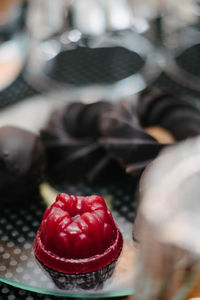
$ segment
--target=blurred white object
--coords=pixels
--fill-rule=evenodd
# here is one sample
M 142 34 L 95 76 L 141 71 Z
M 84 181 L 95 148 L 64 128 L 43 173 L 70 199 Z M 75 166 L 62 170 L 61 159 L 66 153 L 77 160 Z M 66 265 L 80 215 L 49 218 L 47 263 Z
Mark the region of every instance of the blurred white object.
M 74 19 L 74 27 L 79 30 L 81 34 L 92 35 L 99 35 L 105 33 L 106 29 L 106 20 L 103 7 L 100 1 L 88 0 L 81 0 L 83 1 L 78 1 L 74 2 L 74 4 L 72 8 Z
M 129 5 L 128 1 L 124 0 L 104 0 L 105 14 L 106 12 L 107 20 L 107 25 L 109 30 L 123 30 L 129 28 L 131 28 L 132 24 L 132 12 Z
M 184 27 L 187 23 L 190 24 L 191 24 L 198 21 L 198 19 L 200 16 L 200 7 L 198 1 L 198 0 L 180 0 L 172 1 L 174 0 L 169 0 L 167 1 L 163 1 L 163 4 L 164 2 L 166 12 L 168 12 L 169 17 L 172 16 L 175 21 L 175 18 L 177 22 L 176 24 L 180 26 L 183 25 Z M 171 20 L 172 22 L 172 17 Z
M 10 106 L 0 112 L 0 126 L 11 125 L 15 126 L 38 133 L 46 124 L 52 111 L 62 106 L 67 103 L 67 99 L 64 101 L 60 101 L 56 97 L 55 99 L 43 96 L 44 95 L 39 95 L 26 99 Z
M 137 270 L 134 283 L 135 291 L 134 300 L 152 300 L 163 299 L 167 300 L 184 299 L 188 299 L 189 294 L 194 291 L 200 279 L 200 241 L 199 237 L 200 217 L 200 137 L 198 137 L 168 148 L 162 152 L 159 158 L 151 165 L 142 178 L 141 185 L 140 205 L 134 231 L 134 235 L 139 239 L 139 258 L 137 264 Z
M 19 36 L 18 37 L 12 40 L 6 42 L 1 45 L 0 50 L 0 90 L 5 88 L 11 84 L 17 77 L 20 73 L 23 67 L 25 58 L 26 56 L 26 50 L 27 48 L 25 42 L 25 37 Z

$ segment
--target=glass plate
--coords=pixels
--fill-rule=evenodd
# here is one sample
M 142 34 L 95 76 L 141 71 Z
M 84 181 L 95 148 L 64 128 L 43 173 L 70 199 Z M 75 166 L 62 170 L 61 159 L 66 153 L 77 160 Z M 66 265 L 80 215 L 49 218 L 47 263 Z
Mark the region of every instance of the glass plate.
M 56 189 L 70 194 L 80 194 L 85 195 L 98 194 L 104 197 L 112 212 L 113 216 L 123 235 L 124 241 L 124 246 L 113 273 L 111 277 L 104 282 L 100 287 L 92 289 L 71 288 L 63 290 L 58 288 L 48 273 L 41 266 L 35 258 L 32 245 L 35 234 L 39 226 L 44 211 L 52 195 L 48 188 L 42 189 L 43 194 L 43 198 L 40 196 L 28 199 L 24 204 L 15 206 L 5 205 L 0 209 L 0 281 L 22 289 L 29 290 L 34 292 L 58 296 L 83 297 L 112 297 L 129 295 L 133 293 L 132 285 L 133 277 L 133 267 L 136 254 L 136 247 L 132 239 L 132 226 L 136 202 L 133 197 L 135 189 L 135 185 L 130 181 L 125 182 L 102 184 L 90 186 L 82 183 L 74 185 L 70 184 L 64 184 Z

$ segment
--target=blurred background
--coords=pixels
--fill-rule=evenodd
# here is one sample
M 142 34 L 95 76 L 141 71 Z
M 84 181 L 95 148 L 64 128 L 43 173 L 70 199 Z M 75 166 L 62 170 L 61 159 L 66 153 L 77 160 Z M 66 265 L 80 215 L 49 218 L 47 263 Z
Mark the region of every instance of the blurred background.
M 72 97 L 100 99 L 106 97 L 112 100 L 121 97 L 137 93 L 152 84 L 182 94 L 199 95 L 199 4 L 198 0 L 184 1 L 147 0 L 143 1 L 131 0 L 110 0 L 80 1 L 60 0 L 55 3 L 51 1 L 16 1 L 10 1 L 2 0 L 0 5 L 1 17 L 0 31 L 1 41 L 0 57 L 1 61 L 1 89 L 3 90 L 17 79 L 15 86 L 18 91 L 18 98 L 26 91 L 23 97 L 32 93 L 31 88 L 38 92 L 56 94 L 58 98 L 64 99 L 70 93 Z M 4 101 L 10 102 L 9 99 L 0 101 L 2 106 Z M 13 102 L 18 100 L 12 97 Z
M 143 92 L 156 88 L 183 98 L 199 107 L 200 81 L 200 0 L 55 0 L 0 0 L 0 125 L 13 124 L 34 131 L 38 133 L 42 127 L 47 121 L 51 112 L 69 102 L 95 103 L 103 99 L 115 104 L 121 99 L 132 99 L 133 103 L 137 103 L 135 99 Z M 151 210 L 151 202 L 147 203 L 150 207 L 147 214 L 141 209 L 143 223 L 138 227 L 145 232 L 141 255 L 138 261 L 139 275 L 136 279 L 138 292 L 135 299 L 145 300 L 156 299 L 164 300 L 171 299 L 176 300 L 187 299 L 182 294 L 175 298 L 170 295 L 175 294 L 188 275 L 195 275 L 195 284 L 199 279 L 199 275 L 193 267 L 193 262 L 199 261 L 199 245 L 193 245 L 198 249 L 196 257 L 191 249 L 180 250 L 179 232 L 173 235 L 173 226 L 165 241 L 148 237 L 160 235 L 158 223 L 154 226 L 154 217 L 159 219 L 161 212 L 166 211 L 171 218 L 176 212 L 176 206 L 172 209 L 168 204 L 173 197 L 171 189 L 164 199 L 166 206 L 158 206 L 156 211 Z M 0 300 L 28 299 L 56 299 L 52 296 L 44 296 L 16 289 L 0 282 Z M 175 164 L 174 158 L 181 159 L 180 153 L 191 155 L 190 149 L 194 148 L 197 156 L 199 152 L 199 144 L 186 146 L 170 153 L 171 165 Z M 182 272 L 170 282 L 160 280 L 177 270 L 177 260 L 184 255 Z M 162 159 L 157 171 L 150 172 L 145 188 L 153 187 L 154 183 L 161 174 Z M 140 276 L 145 277 L 151 288 L 154 283 L 148 281 L 155 280 L 158 284 L 153 295 L 141 285 Z M 183 225 L 188 225 L 188 219 L 193 219 L 193 209 L 188 203 L 190 199 L 186 197 L 184 204 L 191 208 Z M 193 194 L 198 195 L 198 191 L 189 185 L 185 187 L 185 196 Z M 153 262 L 158 256 L 161 262 L 158 268 L 153 264 L 148 264 L 149 253 Z M 160 270 L 160 266 L 171 261 L 171 269 Z M 190 231 L 193 224 L 195 229 L 196 223 L 191 223 L 191 227 L 185 227 L 188 231 L 184 233 L 190 241 Z M 177 245 L 172 247 L 168 238 L 175 238 Z M 176 188 L 177 200 L 181 189 L 179 184 Z M 165 173 L 168 168 L 164 164 L 162 178 L 166 177 Z M 149 243 L 156 252 L 149 252 Z M 146 197 L 145 190 L 141 197 L 141 201 Z M 165 293 L 170 284 L 173 289 Z M 199 211 L 198 198 L 195 203 Z M 146 264 L 150 272 L 146 274 Z M 172 256 L 176 247 L 176 255 Z M 166 223 L 163 230 L 170 224 Z M 169 187 L 165 185 L 165 191 Z

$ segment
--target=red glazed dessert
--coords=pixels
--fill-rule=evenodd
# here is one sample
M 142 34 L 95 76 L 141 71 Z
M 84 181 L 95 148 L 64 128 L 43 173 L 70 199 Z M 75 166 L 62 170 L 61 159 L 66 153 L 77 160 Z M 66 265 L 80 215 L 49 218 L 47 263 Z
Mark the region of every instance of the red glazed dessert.
M 35 254 L 39 261 L 45 266 L 55 271 L 70 274 L 76 274 L 92 272 L 102 269 L 107 266 L 117 259 L 121 251 L 123 243 L 122 235 L 114 222 L 110 211 L 108 211 L 104 199 L 98 195 L 88 196 L 74 196 L 63 193 L 58 195 L 54 204 L 47 208 L 44 214 L 42 222 L 37 232 L 34 242 L 34 248 Z

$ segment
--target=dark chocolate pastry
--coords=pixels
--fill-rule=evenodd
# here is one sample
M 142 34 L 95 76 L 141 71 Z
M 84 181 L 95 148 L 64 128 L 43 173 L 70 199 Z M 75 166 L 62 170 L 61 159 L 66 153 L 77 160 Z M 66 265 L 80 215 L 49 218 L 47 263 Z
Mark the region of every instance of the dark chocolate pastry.
M 101 144 L 112 157 L 118 160 L 128 173 L 135 175 L 140 174 L 144 169 L 158 154 L 162 148 L 168 145 L 169 143 L 161 144 L 144 130 L 145 127 L 158 125 L 170 131 L 177 141 L 190 137 L 198 135 L 200 132 L 200 110 L 193 104 L 157 90 L 150 93 L 144 93 L 134 102 L 122 102 L 117 105 L 113 111 L 103 115 L 101 121 L 101 130 L 104 137 L 101 140 Z
M 152 161 L 152 159 L 156 157 L 164 145 L 159 144 L 153 137 L 146 133 L 140 125 L 136 109 L 137 109 L 134 104 L 123 101 L 116 106 L 115 110 L 110 113 L 106 114 L 102 117 L 102 125 L 101 125 L 104 138 L 101 139 L 101 144 L 110 154 L 114 158 L 118 160 L 122 167 L 126 169 L 127 173 L 131 173 L 133 175 L 139 175 L 146 165 Z
M 13 201 L 13 203 L 23 200 L 28 197 L 31 197 L 34 192 L 38 191 L 38 185 L 42 180 L 44 175 L 45 163 L 45 153 L 43 144 L 39 136 L 29 131 L 25 130 L 12 126 L 6 126 L 0 128 L 0 190 L 1 202 L 6 202 Z
M 190 137 L 196 136 L 200 134 L 200 110 L 198 106 L 193 103 L 183 100 L 175 96 L 156 90 L 150 93 L 148 92 L 142 94 L 138 102 L 137 109 L 137 113 L 142 127 L 148 127 L 154 125 L 158 125 L 168 130 L 174 136 L 177 141 L 180 141 Z
M 89 181 L 101 180 L 101 176 L 109 176 L 111 171 L 114 177 L 122 171 L 117 162 L 110 158 L 110 155 L 99 145 L 98 140 L 101 135 L 99 125 L 100 115 L 106 111 L 111 111 L 113 104 L 101 101 L 93 104 L 85 104 L 77 102 L 67 105 L 59 110 L 53 112 L 46 127 L 40 133 L 46 148 L 47 160 L 47 175 L 55 181 L 66 180 L 73 180 L 86 179 Z

